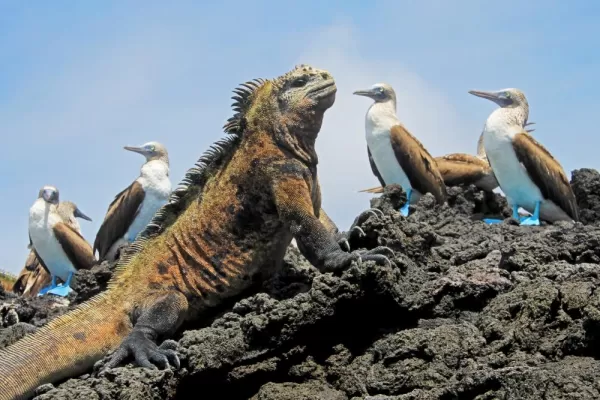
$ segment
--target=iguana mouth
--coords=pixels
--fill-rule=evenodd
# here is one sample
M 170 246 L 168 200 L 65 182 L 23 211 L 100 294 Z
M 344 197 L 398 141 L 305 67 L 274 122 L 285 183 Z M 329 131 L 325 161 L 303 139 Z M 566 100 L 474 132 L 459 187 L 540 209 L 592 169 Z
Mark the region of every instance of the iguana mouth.
M 330 80 L 313 88 L 308 92 L 308 96 L 319 103 L 323 103 L 325 99 L 325 103 L 327 103 L 326 107 L 332 106 L 337 90 L 334 80 Z

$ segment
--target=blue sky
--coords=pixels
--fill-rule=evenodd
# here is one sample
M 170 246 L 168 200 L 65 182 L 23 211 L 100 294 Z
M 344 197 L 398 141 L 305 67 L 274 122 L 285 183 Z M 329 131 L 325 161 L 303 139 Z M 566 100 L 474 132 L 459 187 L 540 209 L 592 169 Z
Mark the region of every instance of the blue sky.
M 398 93 L 398 116 L 435 156 L 451 152 L 475 152 L 477 139 L 494 104 L 467 94 L 467 90 L 518 87 L 526 93 L 530 104 L 530 121 L 536 121 L 536 137 L 559 159 L 569 176 L 574 168 L 599 167 L 594 149 L 599 145 L 593 120 L 599 107 L 600 5 L 594 2 L 522 1 L 485 2 L 477 1 L 394 1 L 266 2 L 223 2 L 206 5 L 196 1 L 160 2 L 156 1 L 50 2 L 0 2 L 0 133 L 3 146 L 0 159 L 0 267 L 16 273 L 21 269 L 26 257 L 28 211 L 43 184 L 57 185 L 62 199 L 74 201 L 94 222 L 80 221 L 84 237 L 92 243 L 112 197 L 138 176 L 143 157 L 123 150 L 123 145 L 138 145 L 154 139 L 165 144 L 170 152 L 173 185 L 209 146 L 224 135 L 221 126 L 231 114 L 231 92 L 239 83 L 258 77 L 270 78 L 282 74 L 300 62 L 329 70 L 337 80 L 339 91 L 333 108 L 328 111 L 317 144 L 324 207 L 341 229 L 347 229 L 356 215 L 369 206 L 370 196 L 356 191 L 379 184 L 369 169 L 364 134 L 364 115 L 371 100 L 351 95 L 352 91 L 381 81 L 391 83 Z

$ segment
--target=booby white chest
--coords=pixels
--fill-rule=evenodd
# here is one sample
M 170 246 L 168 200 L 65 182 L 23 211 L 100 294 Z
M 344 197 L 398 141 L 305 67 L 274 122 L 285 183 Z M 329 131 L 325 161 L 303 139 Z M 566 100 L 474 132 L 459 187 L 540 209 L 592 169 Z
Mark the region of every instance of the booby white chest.
M 169 166 L 164 162 L 159 160 L 155 160 L 147 163 L 142 167 L 140 176 L 137 180 L 143 188 L 145 195 L 137 215 L 125 234 L 123 238 L 131 242 L 136 239 L 137 234 L 143 230 L 151 220 L 160 207 L 162 207 L 167 202 L 171 192 L 171 184 L 169 176 Z
M 378 171 L 386 185 L 391 184 L 399 184 L 406 192 L 411 186 L 410 181 L 398 162 L 391 144 L 390 135 L 390 128 L 399 123 L 394 114 L 390 115 L 390 111 L 382 110 L 379 104 L 376 103 L 369 108 L 366 117 L 366 139 L 368 147 Z
M 59 243 L 55 236 L 52 228 L 58 223 L 62 221 L 54 209 L 51 213 L 51 206 L 42 199 L 38 199 L 31 208 L 29 214 L 29 233 L 34 248 L 49 270 L 52 275 L 57 276 L 64 281 L 66 281 L 70 272 L 75 272 L 76 270 Z
M 522 163 L 518 159 L 512 144 L 514 136 L 523 131 L 520 128 L 508 126 L 496 121 L 493 114 L 486 123 L 483 134 L 484 147 L 496 178 L 510 205 L 516 204 L 526 209 L 531 212 L 535 209 L 535 202 L 544 200 L 541 192 L 531 179 Z

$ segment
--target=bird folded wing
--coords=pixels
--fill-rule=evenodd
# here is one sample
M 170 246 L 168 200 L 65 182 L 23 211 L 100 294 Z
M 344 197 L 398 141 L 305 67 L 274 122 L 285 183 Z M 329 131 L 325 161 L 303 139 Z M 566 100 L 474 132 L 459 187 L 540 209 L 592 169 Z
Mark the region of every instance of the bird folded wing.
M 518 160 L 522 163 L 533 182 L 539 187 L 541 192 L 544 197 L 552 201 L 566 212 L 575 222 L 579 219 L 577 203 L 568 179 L 562 167 L 556 159 L 538 142 L 530 135 L 525 132 L 515 135 L 512 144 Z
M 116 195 L 114 200 L 110 204 L 104 220 L 97 234 L 94 242 L 93 251 L 98 250 L 100 259 L 102 260 L 113 244 L 126 233 L 128 228 L 136 217 L 138 213 L 145 196 L 145 192 L 139 182 L 134 181 L 131 185 Z
M 390 138 L 392 147 L 398 162 L 406 174 L 413 188 L 424 194 L 428 192 L 432 194 L 436 199 L 438 203 L 445 202 L 447 195 L 445 185 L 442 177 L 433 158 L 418 140 L 413 136 L 401 125 L 394 125 L 390 131 Z
M 54 225 L 53 230 L 55 236 L 68 258 L 76 269 L 89 269 L 94 265 L 96 261 L 91 247 L 87 241 L 81 236 L 81 234 L 65 223 L 61 222 Z
M 446 185 L 451 186 L 458 185 L 463 183 L 468 184 L 476 182 L 484 177 L 489 171 L 489 166 L 486 167 L 486 163 L 476 157 L 465 154 L 451 154 L 441 157 L 436 157 L 435 159 L 439 171 Z

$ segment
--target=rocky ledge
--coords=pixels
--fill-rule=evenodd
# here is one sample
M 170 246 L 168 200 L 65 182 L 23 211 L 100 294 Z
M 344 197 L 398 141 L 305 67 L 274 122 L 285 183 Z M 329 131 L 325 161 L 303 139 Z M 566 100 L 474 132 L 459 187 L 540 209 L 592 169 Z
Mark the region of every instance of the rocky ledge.
M 405 195 L 396 187 L 388 187 L 383 195 L 370 202 L 385 213 L 383 218 L 372 216 L 361 225 L 366 235 L 351 242 L 353 248 L 371 248 L 383 244 L 397 251 L 392 266 L 378 266 L 371 263 L 355 264 L 339 274 L 321 274 L 292 247 L 287 250 L 285 268 L 270 280 L 203 319 L 197 326 L 184 328 L 177 338 L 182 361 L 180 370 L 149 370 L 127 366 L 89 374 L 54 385 L 40 386 L 35 400 L 72 399 L 241 399 L 262 400 L 323 399 L 340 400 L 479 399 L 600 399 L 600 292 L 596 290 L 600 280 L 600 173 L 584 168 L 573 172 L 573 185 L 581 211 L 582 222 L 526 227 L 517 226 L 501 196 L 485 195 L 473 188 L 449 188 L 450 205 L 438 207 L 428 194 L 406 219 L 396 212 Z M 104 264 L 77 275 L 76 293 L 61 301 L 50 298 L 27 300 L 0 293 L 0 347 L 11 343 L 104 288 L 111 273 L 111 266 Z M 476 220 L 480 212 L 492 210 L 508 217 L 501 225 L 488 225 Z

